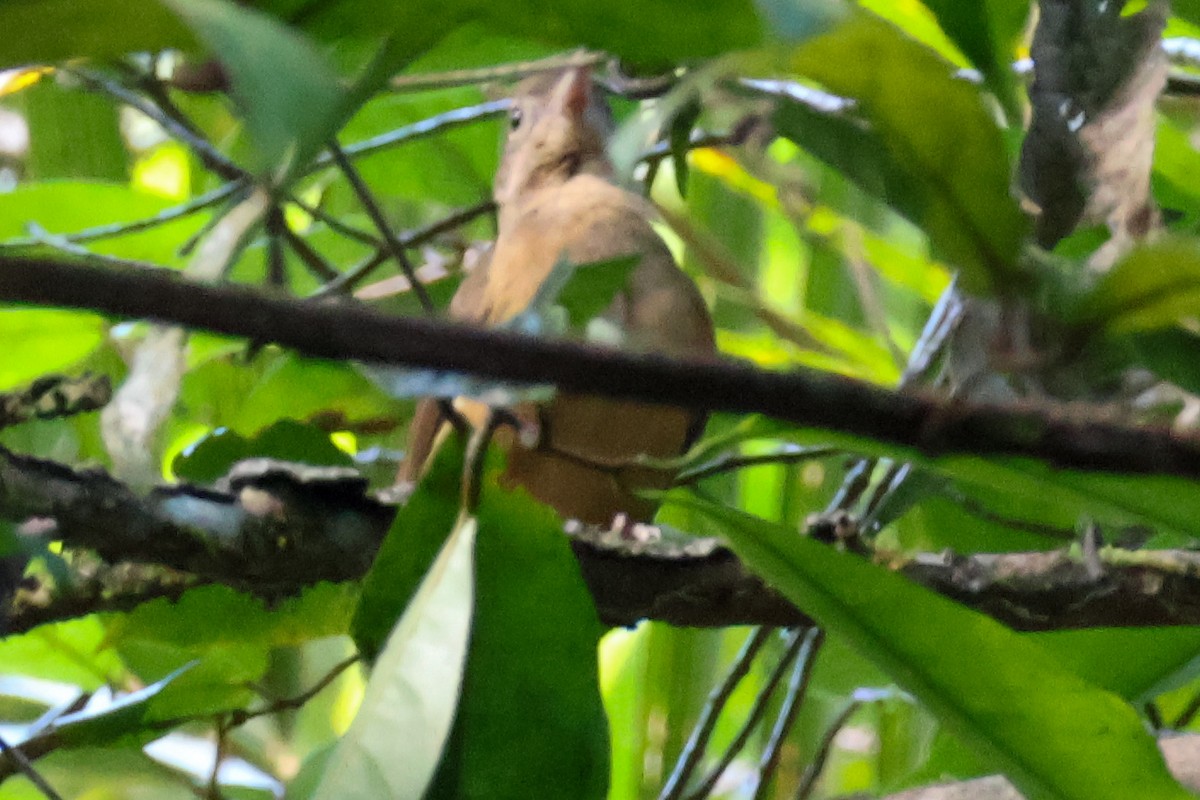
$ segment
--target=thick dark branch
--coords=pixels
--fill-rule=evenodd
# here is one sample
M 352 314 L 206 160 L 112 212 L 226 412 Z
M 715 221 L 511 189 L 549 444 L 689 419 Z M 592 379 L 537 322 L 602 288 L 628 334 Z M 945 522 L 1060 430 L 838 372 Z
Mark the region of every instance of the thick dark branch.
M 926 454 L 966 453 L 1031 456 L 1061 467 L 1131 473 L 1161 473 L 1200 478 L 1200 437 L 1159 427 L 1125 425 L 1102 419 L 1080 407 L 1029 403 L 993 405 L 951 401 L 918 392 L 897 393 L 847 378 L 809 370 L 773 372 L 730 361 L 679 360 L 653 354 L 638 354 L 420 319 L 391 317 L 357 306 L 308 304 L 239 287 L 188 284 L 175 275 L 141 270 L 95 269 L 61 259 L 0 257 L 0 299 L 23 303 L 93 309 L 126 318 L 144 318 L 285 345 L 311 356 L 451 370 L 517 382 L 552 382 L 566 390 L 735 413 L 760 413 L 800 425 L 833 430 L 914 448 Z
M 19 633 L 38 624 L 107 609 L 126 608 L 140 600 L 174 595 L 193 583 L 221 582 L 271 599 L 297 592 L 318 582 L 356 580 L 366 572 L 394 514 L 392 507 L 364 494 L 365 482 L 350 470 L 306 467 L 262 460 L 242 462 L 219 491 L 186 487 L 161 488 L 141 499 L 101 471 L 74 471 L 53 462 L 18 456 L 0 449 L 0 518 L 19 521 L 31 518 L 53 519 L 52 529 L 38 531 L 72 546 L 92 549 L 111 563 L 131 561 L 174 568 L 164 574 L 128 569 L 124 585 L 119 571 L 100 596 L 88 586 L 75 595 L 19 594 L 13 607 L 0 610 L 6 633 Z M 963 557 L 929 556 L 899 565 L 895 559 L 884 560 L 916 581 L 1023 631 L 1122 625 L 1200 624 L 1200 553 L 1093 551 L 1077 557 L 1064 551 Z M 623 537 L 574 534 L 572 544 L 603 620 L 612 625 L 632 625 L 647 618 L 684 626 L 716 627 L 745 624 L 790 626 L 810 624 L 806 616 L 746 570 L 730 551 L 713 539 L 672 538 L 635 542 Z

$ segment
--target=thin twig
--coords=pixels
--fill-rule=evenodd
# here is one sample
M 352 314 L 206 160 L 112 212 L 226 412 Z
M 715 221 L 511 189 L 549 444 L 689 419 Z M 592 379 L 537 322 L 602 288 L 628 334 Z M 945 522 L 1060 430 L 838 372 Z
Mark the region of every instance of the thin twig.
M 50 800 L 62 800 L 62 796 L 43 778 L 30 761 L 18 747 L 12 746 L 0 735 L 0 751 L 17 766 L 18 770 L 44 795 Z
M 405 249 L 419 246 L 447 231 L 452 230 L 494 209 L 495 205 L 493 201 L 487 200 L 462 209 L 422 227 L 397 237 L 398 244 Z M 386 260 L 386 253 L 379 252 L 367 258 L 359 265 L 344 272 L 312 294 L 309 298 L 318 298 L 351 290 L 368 277 Z M 414 285 L 409 277 L 410 289 Z
M 384 240 L 391 256 L 395 259 L 410 283 L 410 287 L 426 313 L 435 315 L 436 309 L 427 291 L 418 278 L 415 267 L 405 251 L 405 247 L 393 232 L 372 192 L 336 141 L 330 140 L 327 145 L 329 153 L 350 184 L 356 195 Z
M 605 54 L 583 50 L 560 54 L 540 59 L 508 63 L 481 68 L 395 76 L 389 81 L 389 89 L 398 92 L 420 91 L 469 85 L 477 85 L 491 82 L 517 80 L 536 74 L 585 66 L 594 66 L 605 62 L 609 58 Z
M 323 223 L 335 232 L 345 237 L 372 247 L 382 247 L 384 243 L 381 238 L 369 232 L 350 225 L 341 220 L 316 204 L 308 203 L 297 196 L 293 195 L 288 200 L 318 221 Z
M 157 266 L 144 262 L 94 252 L 80 245 L 70 241 L 67 237 L 47 232 L 38 222 L 30 222 L 26 224 L 27 232 L 32 240 L 44 246 L 62 253 L 83 259 L 88 263 L 126 269 L 132 268 L 136 269 L 153 268 Z
M 323 282 L 335 280 L 339 277 L 340 273 L 335 269 L 303 238 L 285 224 L 282 230 L 283 236 L 288 245 L 299 258 L 311 275 Z
M 677 487 L 694 485 L 702 480 L 724 473 L 763 465 L 792 464 L 845 453 L 841 448 L 826 446 L 800 447 L 792 445 L 772 453 L 753 455 L 726 455 L 695 468 L 682 472 L 677 476 L 672 485 Z
M 776 629 L 764 626 L 756 629 L 749 635 L 734 660 L 724 680 L 711 691 L 669 778 L 659 795 L 659 800 L 676 800 L 681 796 L 702 758 L 720 715 L 737 687 L 750 670 L 754 659 Z
M 228 720 L 218 716 L 216 723 L 216 738 L 213 765 L 207 786 L 206 797 L 210 800 L 222 800 L 219 777 L 221 764 L 224 759 L 227 741 L 226 737 L 230 726 Z
M 336 665 L 310 688 L 302 693 L 293 697 L 274 701 L 265 707 L 251 711 L 236 710 L 230 713 L 230 727 L 238 727 L 250 720 L 267 715 L 279 713 L 283 711 L 298 710 L 331 684 L 339 676 L 350 667 L 359 662 L 362 658 L 358 653 L 344 659 Z
M 688 800 L 703 800 L 709 797 L 720 778 L 748 741 L 753 732 L 765 715 L 775 690 L 802 649 L 807 638 L 807 629 L 797 629 L 789 635 L 782 657 L 763 685 L 749 714 L 735 738 L 712 769 L 691 794 L 687 795 Z
M 1075 541 L 1078 537 L 1078 531 L 1070 527 L 1050 525 L 1003 515 L 991 510 L 978 500 L 956 492 L 950 495 L 950 499 L 968 513 L 982 520 L 1015 530 L 1064 541 Z
M 1180 730 L 1188 726 L 1195 718 L 1200 711 L 1200 692 L 1196 693 L 1188 704 L 1172 722 L 1171 727 L 1174 730 Z
M 226 180 L 238 180 L 247 178 L 247 173 L 205 139 L 190 122 L 176 117 L 168 111 L 116 81 L 92 70 L 80 67 L 65 67 L 64 71 L 74 76 L 90 88 L 105 94 L 135 109 L 155 122 L 174 138 L 184 143 L 196 153 L 204 167 Z
M 277 205 L 272 205 L 267 213 L 265 221 L 265 228 L 267 235 L 267 285 L 278 288 L 286 287 L 287 277 L 284 242 L 287 225 L 281 207 Z
M 401 144 L 427 137 L 433 134 L 506 113 L 511 103 L 506 99 L 488 102 L 445 112 L 359 142 L 346 145 L 343 149 L 346 157 L 356 159 Z M 331 153 L 324 153 L 316 158 L 303 174 L 307 175 L 337 163 Z
M 130 222 L 114 223 L 97 226 L 72 233 L 58 234 L 62 239 L 74 243 L 82 243 L 136 233 L 181 219 L 218 204 L 234 196 L 249 185 L 249 181 L 238 180 L 227 183 L 218 188 L 178 205 L 164 210 L 153 216 Z M 30 247 L 40 243 L 34 238 L 24 238 L 0 242 L 0 250 Z
M 812 793 L 828 759 L 837 735 L 847 723 L 852 715 L 861 707 L 862 703 L 856 700 L 849 703 L 825 732 L 815 753 L 804 773 L 795 796 L 797 800 L 808 800 Z
M 795 722 L 807 693 L 817 655 L 824 641 L 824 633 L 820 628 L 812 627 L 806 633 L 789 682 L 788 689 L 771 735 L 761 757 L 754 800 L 766 800 L 770 784 L 778 765 L 784 741 Z

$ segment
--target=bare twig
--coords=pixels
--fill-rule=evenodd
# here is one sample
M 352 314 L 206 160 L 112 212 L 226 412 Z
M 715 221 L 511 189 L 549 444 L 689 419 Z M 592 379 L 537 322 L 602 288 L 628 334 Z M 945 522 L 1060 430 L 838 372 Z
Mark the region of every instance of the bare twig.
M 19 771 L 49 800 L 62 800 L 62 796 L 43 778 L 30 761 L 19 748 L 10 746 L 4 738 L 0 736 L 0 750 L 8 759 L 14 763 Z
M 446 112 L 344 147 L 346 157 L 353 159 L 372 154 L 391 147 L 505 113 L 510 105 L 509 100 L 498 100 Z M 306 175 L 337 163 L 331 153 L 325 153 L 315 159 L 305 173 Z
M 238 727 L 253 719 L 263 716 L 300 709 L 322 691 L 333 683 L 342 673 L 361 660 L 361 656 L 356 654 L 342 660 L 306 691 L 294 697 L 276 700 L 264 707 L 250 711 L 242 710 L 235 710 L 230 713 L 230 727 Z
M 796 794 L 796 800 L 808 800 L 813 791 L 831 752 L 833 744 L 838 734 L 861 705 L 861 701 L 850 702 L 837 717 L 825 732 L 812 759 L 806 768 Z
M 817 655 L 824 640 L 824 632 L 814 626 L 805 633 L 801 651 L 796 660 L 785 697 L 768 742 L 761 755 L 754 800 L 766 800 L 772 778 L 777 768 L 784 741 L 795 722 L 808 689 Z
M 352 187 L 356 195 L 384 240 L 388 250 L 410 282 L 411 289 L 427 314 L 436 314 L 436 309 L 427 291 L 418 278 L 415 267 L 405 251 L 405 247 L 392 230 L 373 194 L 337 142 L 332 140 L 328 144 L 328 151 L 337 165 Z
M 804 647 L 807 640 L 807 630 L 798 628 L 789 635 L 784 652 L 776 666 L 767 678 L 759 692 L 751 709 L 737 735 L 707 776 L 699 783 L 694 791 L 687 795 L 688 800 L 704 800 L 708 798 L 723 773 L 741 751 L 758 725 L 766 714 L 772 695 L 795 659 Z
M 659 800 L 676 800 L 681 797 L 703 756 L 719 717 L 732 694 L 743 678 L 748 674 L 754 659 L 775 631 L 769 627 L 759 627 L 749 635 L 734 660 L 724 680 L 711 691 L 704 706 L 671 774 L 659 795 Z
M 448 231 L 452 230 L 494 209 L 494 202 L 487 200 L 454 212 L 423 227 L 396 237 L 397 244 L 403 249 L 417 247 Z M 366 259 L 359 265 L 342 273 L 335 279 L 324 285 L 311 296 L 315 298 L 348 291 L 356 286 L 372 274 L 386 259 L 386 255 L 380 252 Z M 409 288 L 414 285 L 410 278 Z
M 605 54 L 581 50 L 540 59 L 496 65 L 483 68 L 395 76 L 389 83 L 389 89 L 399 92 L 420 91 L 434 89 L 483 84 L 488 82 L 518 80 L 535 74 L 603 63 L 609 58 Z
M 840 448 L 821 446 L 806 447 L 788 446 L 776 452 L 756 455 L 726 455 L 694 468 L 680 473 L 673 482 L 673 486 L 691 486 L 713 476 L 733 471 L 766 465 L 785 464 L 792 464 L 845 453 Z
M 79 79 L 85 86 L 109 96 L 135 109 L 157 123 L 171 136 L 186 144 L 198 157 L 206 168 L 226 180 L 238 180 L 247 178 L 246 172 L 204 138 L 192 124 L 184 118 L 173 113 L 175 106 L 164 107 L 154 103 L 118 82 L 98 72 L 82 67 L 68 67 L 64 70 Z
M 115 223 L 97 226 L 72 233 L 60 234 L 61 238 L 72 243 L 81 243 L 111 238 L 136 233 L 179 220 L 221 203 L 243 191 L 248 187 L 250 181 L 236 180 L 188 201 L 164 210 L 153 216 L 129 222 Z M 39 244 L 36 238 L 23 238 L 0 242 L 0 251 L 9 249 L 24 248 Z

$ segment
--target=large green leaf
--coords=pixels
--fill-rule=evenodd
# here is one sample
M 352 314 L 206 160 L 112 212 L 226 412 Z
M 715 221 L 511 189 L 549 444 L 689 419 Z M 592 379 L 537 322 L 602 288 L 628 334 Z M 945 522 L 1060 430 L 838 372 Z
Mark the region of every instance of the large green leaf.
M 255 437 L 247 438 L 227 429 L 216 429 L 186 448 L 173 460 L 171 471 L 179 478 L 198 484 L 210 484 L 226 474 L 237 461 L 250 458 L 262 457 L 313 465 L 351 467 L 354 463 L 349 455 L 335 446 L 326 431 L 289 419 L 283 419 L 262 430 Z
M 496 800 L 536 797 L 605 798 L 609 771 L 608 730 L 599 691 L 596 648 L 602 628 L 559 519 L 551 510 L 533 501 L 522 491 L 510 494 L 494 488 L 495 473 L 486 481 L 478 512 L 476 610 L 470 651 L 457 718 L 439 773 L 426 798 L 484 798 Z
M 131 51 L 189 47 L 195 42 L 186 27 L 157 0 L 124 0 L 116 4 L 109 0 L 14 0 L 0 4 L 0 30 L 8 32 L 0 49 L 0 68 L 32 63 L 51 63 L 79 57 L 105 58 L 119 56 Z
M 737 554 L 755 571 L 824 626 L 835 631 L 921 701 L 995 769 L 1005 774 L 1031 800 L 1178 799 L 1193 797 L 1172 779 L 1154 742 L 1131 707 L 1117 697 L 1066 671 L 1048 652 L 989 618 L 964 608 L 859 557 L 838 551 L 784 528 L 714 504 L 693 500 L 684 502 L 717 520 Z
M 80 361 L 96 348 L 104 339 L 107 328 L 105 321 L 97 315 L 72 311 L 11 309 L 0 307 L 0 342 L 5 354 L 0 360 L 0 391 L 11 388 L 53 371 L 64 369 Z
M 171 202 L 132 189 L 122 184 L 75 181 L 21 184 L 11 192 L 0 193 L 0 247 L 13 240 L 29 242 L 27 227 L 31 222 L 51 234 L 68 234 L 98 226 L 115 225 L 150 218 L 170 207 Z M 85 244 L 94 252 L 169 266 L 182 266 L 183 261 L 177 254 L 180 244 L 193 234 L 208 217 L 207 211 L 145 230 Z
M 699 13 L 695 6 L 682 0 L 652 0 L 640 3 L 598 3 L 587 0 L 571 0 L 555 3 L 489 3 L 476 0 L 426 0 L 381 5 L 370 0 L 312 3 L 297 18 L 308 32 L 327 40 L 348 36 L 374 38 L 382 32 L 393 31 L 388 59 L 396 64 L 417 54 L 461 24 L 477 22 L 495 33 L 517 35 L 561 47 L 583 46 L 604 50 L 646 69 L 663 68 L 682 60 L 709 57 L 760 43 L 767 33 L 762 7 L 792 6 L 781 2 L 758 3 L 753 0 L 713 0 Z M 262 5 L 286 13 L 292 0 L 270 0 Z
M 855 103 L 852 107 L 831 108 L 827 102 L 781 95 L 774 123 L 780 132 L 887 202 L 925 230 L 938 256 L 960 270 L 964 288 L 975 293 L 1017 288 L 1025 280 L 1017 262 L 1028 224 L 1010 193 L 1011 165 L 1000 129 L 986 107 L 979 88 L 954 76 L 954 68 L 877 17 L 862 13 L 832 31 L 797 46 L 789 63 L 794 72 Z
M 1016 47 L 1029 15 L 1030 5 L 1029 0 L 982 0 L 964 3 L 951 0 L 924 0 L 925 4 L 934 12 L 940 25 L 959 48 L 981 72 L 986 86 L 993 91 L 1011 113 L 1019 110 L 1012 63 L 1016 55 Z
M 759 439 L 782 441 L 805 446 L 830 445 L 865 456 L 888 458 L 917 465 L 949 479 L 960 492 L 978 502 L 984 510 L 1011 519 L 1069 530 L 1085 520 L 1115 526 L 1142 524 L 1177 534 L 1200 538 L 1200 492 L 1195 481 L 1173 476 L 1124 474 L 1060 469 L 1034 459 L 1009 457 L 985 458 L 959 454 L 931 457 L 913 448 L 893 445 L 839 432 L 799 428 L 761 417 L 748 417 L 722 436 L 703 442 L 688 456 L 688 463 L 701 463 L 737 443 Z
M 156 720 L 215 713 L 247 705 L 254 697 L 248 685 L 261 679 L 268 668 L 268 653 L 272 647 L 290 646 L 345 632 L 358 591 L 353 584 L 321 584 L 270 608 L 260 599 L 220 585 L 194 588 L 176 601 L 159 600 L 141 605 L 130 614 L 115 618 L 110 624 L 109 640 L 121 655 L 127 668 L 144 680 L 155 680 L 194 660 L 197 664 L 163 691 L 152 703 L 152 718 Z
M 1200 628 L 1179 626 L 1166 628 L 1126 628 L 1081 630 L 1031 634 L 1030 638 L 1074 672 L 1086 680 L 1139 704 L 1151 701 L 1158 695 L 1184 685 L 1200 676 Z
M 249 169 L 263 177 L 283 178 L 304 167 L 340 125 L 347 110 L 343 87 L 320 51 L 296 31 L 269 17 L 226 0 L 161 0 L 187 22 L 196 35 L 220 61 L 231 82 L 230 91 L 241 112 L 256 151 Z
M 476 520 L 463 514 L 425 575 L 375 664 L 356 718 L 328 761 L 315 798 L 417 798 L 423 796 L 436 767 L 453 720 L 469 638 L 474 597 L 473 560 L 476 538 Z
M 463 467 L 463 449 L 459 441 L 450 440 L 436 453 L 432 463 L 413 494 L 398 512 L 363 584 L 362 594 L 352 622 L 351 633 L 360 652 L 370 660 L 378 654 L 395 623 L 411 600 L 454 526 L 461 504 L 461 483 Z
M 1195 316 L 1200 309 L 1200 242 L 1193 238 L 1175 237 L 1157 241 L 1134 250 L 1102 277 L 1094 289 L 1080 298 L 1076 308 L 1068 310 L 1070 320 L 1086 328 L 1104 327 L 1116 332 L 1134 332 L 1172 327 L 1183 318 Z

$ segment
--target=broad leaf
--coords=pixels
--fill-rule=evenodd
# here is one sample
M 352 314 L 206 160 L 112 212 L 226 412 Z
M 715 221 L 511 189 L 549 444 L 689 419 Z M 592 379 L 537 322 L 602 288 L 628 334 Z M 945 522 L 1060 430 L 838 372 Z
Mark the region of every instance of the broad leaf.
M 266 15 L 225 0 L 162 0 L 174 10 L 219 59 L 230 80 L 232 96 L 239 106 L 256 152 L 250 169 L 260 176 L 281 179 L 304 167 L 336 130 L 346 112 L 344 90 L 322 54 L 300 34 Z
M 995 769 L 1005 774 L 1029 800 L 1124 800 L 1129 797 L 1180 800 L 1193 797 L 1172 779 L 1154 742 L 1131 707 L 1115 695 L 1095 687 L 1067 671 L 1048 653 L 990 618 L 964 608 L 878 566 L 796 534 L 793 529 L 775 525 L 717 505 L 695 500 L 683 502 L 717 520 L 733 547 L 747 565 L 824 626 L 835 631 L 921 701 Z
M 557 515 L 520 492 L 510 494 L 493 488 L 495 476 L 486 479 L 478 513 L 476 612 L 463 693 L 454 729 L 436 779 L 426 798 L 475 798 L 495 800 L 535 797 L 604 798 L 608 779 L 608 730 L 599 691 L 596 648 L 602 628 Z
M 955 76 L 951 66 L 886 23 L 864 12 L 831 32 L 803 43 L 794 50 L 789 64 L 797 75 L 815 81 L 830 92 L 854 102 L 849 105 L 799 89 L 760 85 L 781 97 L 774 121 L 781 133 L 877 195 L 925 230 L 938 256 L 960 269 L 964 288 L 977 293 L 1016 288 L 1026 280 L 1016 261 L 1028 226 L 1010 192 L 1011 166 L 1004 140 L 977 87 Z
M 1076 309 L 1068 311 L 1070 320 L 1083 327 L 1104 327 L 1115 332 L 1145 331 L 1171 327 L 1183 318 L 1195 316 L 1200 309 L 1200 243 L 1196 239 L 1179 237 L 1161 240 L 1136 249 L 1104 275 L 1094 289 L 1080 298 Z
M 432 463 L 413 494 L 398 512 L 363 584 L 362 594 L 352 622 L 351 633 L 360 652 L 370 660 L 378 654 L 398 618 L 410 602 L 453 528 L 461 505 L 461 486 L 464 458 L 461 443 L 452 439 L 439 449 Z
M 0 51 L 0 68 L 36 63 L 43 64 L 83 57 L 110 58 L 134 51 L 190 47 L 195 41 L 185 26 L 157 0 L 123 0 L 119 4 L 106 0 L 20 0 L 0 4 L 0 30 L 9 32 Z
M 314 796 L 319 800 L 337 798 L 421 798 L 435 770 L 454 716 L 469 635 L 474 601 L 473 563 L 476 535 L 476 520 L 465 515 L 460 518 L 390 636 L 373 669 L 355 720 L 327 762 L 323 777 Z
M 1011 113 L 1019 110 L 1012 64 L 1016 54 L 1017 43 L 1024 29 L 1030 10 L 1029 0 L 985 0 L 963 3 L 952 0 L 925 0 L 925 4 L 933 11 L 943 29 L 979 70 L 987 87 L 996 95 Z

